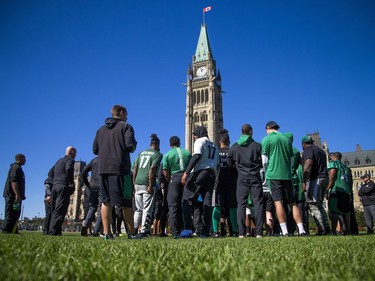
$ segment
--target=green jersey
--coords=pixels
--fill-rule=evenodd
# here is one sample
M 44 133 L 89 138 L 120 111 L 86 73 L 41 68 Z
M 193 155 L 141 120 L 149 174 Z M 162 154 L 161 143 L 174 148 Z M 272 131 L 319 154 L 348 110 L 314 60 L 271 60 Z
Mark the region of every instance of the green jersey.
M 336 176 L 333 187 L 332 186 L 331 192 L 335 192 L 337 191 L 344 192 L 350 194 L 351 194 L 351 189 L 349 184 L 350 176 L 348 167 L 345 165 L 340 161 L 330 161 L 328 165 L 328 171 L 331 169 L 336 169 Z
M 293 155 L 292 145 L 288 138 L 278 131 L 274 131 L 267 135 L 262 141 L 262 155 L 268 156 L 268 164 L 266 167 L 266 180 L 292 180 L 291 159 Z
M 292 178 L 293 184 L 298 184 L 298 182 L 297 169 L 298 169 L 301 158 L 300 152 L 294 147 L 292 147 L 293 155 L 291 159 Z
M 164 170 L 168 170 L 171 175 L 172 175 L 179 172 L 184 172 L 186 169 L 190 161 L 191 157 L 192 157 L 190 152 L 182 148 L 178 147 L 174 147 L 166 153 L 164 157 L 162 162 L 162 166 Z
M 302 164 L 299 164 L 297 169 L 296 172 L 297 179 L 296 180 L 296 184 L 298 187 L 297 194 L 298 192 L 298 201 L 300 202 L 305 200 L 305 194 L 303 190 L 303 169 Z M 293 179 L 293 184 L 294 182 L 294 177 Z
M 140 153 L 135 161 L 135 165 L 137 165 L 137 173 L 135 181 L 135 184 L 139 185 L 154 186 L 155 186 L 156 182 L 156 176 L 153 183 L 149 183 L 149 173 L 152 166 L 156 167 L 156 171 L 157 171 L 160 165 L 162 158 L 162 154 L 159 152 L 153 149 L 146 149 L 146 150 Z

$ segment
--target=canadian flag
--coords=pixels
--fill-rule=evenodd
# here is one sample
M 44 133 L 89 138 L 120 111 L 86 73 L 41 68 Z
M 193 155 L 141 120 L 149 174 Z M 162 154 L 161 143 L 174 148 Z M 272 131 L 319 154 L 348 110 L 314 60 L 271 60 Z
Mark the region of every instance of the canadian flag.
M 212 6 L 207 6 L 209 7 L 203 8 L 203 12 L 205 13 L 211 10 L 212 8 Z

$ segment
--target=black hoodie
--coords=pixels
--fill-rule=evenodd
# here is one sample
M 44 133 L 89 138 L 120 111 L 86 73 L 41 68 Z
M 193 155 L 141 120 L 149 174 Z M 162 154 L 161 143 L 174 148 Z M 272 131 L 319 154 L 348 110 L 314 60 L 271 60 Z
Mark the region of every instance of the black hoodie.
M 130 153 L 136 149 L 137 142 L 135 139 L 134 131 L 132 126 L 124 121 L 118 118 L 111 117 L 106 119 L 104 125 L 97 131 L 93 146 L 93 153 L 99 156 L 99 174 L 125 175 L 130 173 L 131 166 L 130 159 Z

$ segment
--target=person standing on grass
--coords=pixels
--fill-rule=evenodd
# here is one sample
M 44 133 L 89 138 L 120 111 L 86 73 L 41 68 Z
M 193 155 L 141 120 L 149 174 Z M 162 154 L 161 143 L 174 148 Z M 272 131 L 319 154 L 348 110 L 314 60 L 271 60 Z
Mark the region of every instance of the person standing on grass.
M 156 175 L 162 159 L 162 155 L 160 152 L 160 140 L 156 134 L 152 134 L 151 139 L 150 148 L 140 153 L 135 161 L 133 171 L 133 181 L 135 189 L 135 200 L 136 210 L 134 214 L 134 228 L 137 229 L 140 225 L 140 233 L 134 238 L 144 238 L 151 235 L 150 230 L 152 221 L 152 215 L 154 204 L 154 200 L 156 185 Z
M 81 233 L 82 236 L 87 236 L 87 230 L 92 224 L 95 218 L 95 215 L 98 209 L 99 204 L 100 182 L 98 171 L 99 171 L 98 166 L 99 158 L 95 157 L 84 167 L 82 171 L 82 175 L 83 181 L 86 187 L 86 188 L 90 190 L 89 203 L 89 209 L 85 219 L 82 224 Z M 88 175 L 90 171 L 91 173 L 90 182 L 88 179 Z
M 51 219 L 49 227 L 49 235 L 62 235 L 62 225 L 68 209 L 70 200 L 70 196 L 74 193 L 75 189 L 74 176 L 74 169 L 75 159 L 77 151 L 73 146 L 67 146 L 65 156 L 59 159 L 53 167 L 49 170 L 48 176 L 51 182 L 53 182 L 52 193 L 51 211 L 52 211 Z
M 373 223 L 375 219 L 375 183 L 371 180 L 370 179 L 370 174 L 366 173 L 360 178 L 363 180 L 363 184 L 359 187 L 358 194 L 361 198 L 362 203 L 364 208 L 365 223 L 366 223 L 367 230 L 367 234 L 372 234 L 374 233 L 373 228 Z
M 329 180 L 327 188 L 328 207 L 331 218 L 332 230 L 333 234 L 337 234 L 336 229 L 339 220 L 344 235 L 350 234 L 350 220 L 351 188 L 349 182 L 349 171 L 348 167 L 341 162 L 341 157 L 342 157 L 340 152 L 336 152 L 332 154 L 331 159 L 332 161 L 328 164 Z
M 17 154 L 15 157 L 15 161 L 10 167 L 6 181 L 4 189 L 3 196 L 5 199 L 5 222 L 4 227 L 2 231 L 4 233 L 13 233 L 18 234 L 17 222 L 19 218 L 21 213 L 22 201 L 26 200 L 25 193 L 25 175 L 21 167 L 26 163 L 26 159 L 25 155 L 21 154 Z
M 182 238 L 192 237 L 193 233 L 192 228 L 192 217 L 191 219 L 193 204 L 198 205 L 199 194 L 201 196 L 203 205 L 203 225 L 201 237 L 209 237 L 212 218 L 212 195 L 215 182 L 215 176 L 219 163 L 218 149 L 208 137 L 207 127 L 199 126 L 194 129 L 194 142 L 193 155 L 181 179 L 182 184 L 185 185 L 183 193 L 182 202 L 184 229 L 179 236 Z
M 233 144 L 228 153 L 227 161 L 229 167 L 236 167 L 238 172 L 236 195 L 237 203 L 237 219 L 240 239 L 241 238 L 245 237 L 245 227 L 246 205 L 250 193 L 251 200 L 254 206 L 254 213 L 256 232 L 256 237 L 260 239 L 263 235 L 263 225 L 264 221 L 263 206 L 263 191 L 262 182 L 260 174 L 260 169 L 262 168 L 261 151 L 261 145 L 252 138 L 253 132 L 252 126 L 248 124 L 244 124 L 241 129 L 241 135 L 235 144 Z
M 303 157 L 302 155 L 303 175 L 303 190 L 305 191 L 306 203 L 309 210 L 316 223 L 318 230 L 317 235 L 329 235 L 330 229 L 328 221 L 328 217 L 323 205 L 324 196 L 326 192 L 328 181 L 327 160 L 325 152 L 320 148 L 314 145 L 314 139 L 310 136 L 306 136 L 302 138 Z
M 180 147 L 180 138 L 177 136 L 172 136 L 169 141 L 171 149 L 164 155 L 162 162 L 163 174 L 165 179 L 169 182 L 168 185 L 167 200 L 169 212 L 169 223 L 172 236 L 176 237 L 181 234 L 183 221 L 182 218 L 182 201 L 183 189 L 184 187 L 181 182 L 182 176 L 188 165 L 190 161 L 191 157 L 191 153 L 188 151 Z
M 45 208 L 45 221 L 43 229 L 43 234 L 46 235 L 48 234 L 50 221 L 51 219 L 52 212 L 51 212 L 52 192 L 52 188 L 53 184 L 48 177 L 44 182 L 45 190 L 44 202 Z
M 288 138 L 278 131 L 279 125 L 273 121 L 269 121 L 266 125 L 266 130 L 267 136 L 262 141 L 262 160 L 266 174 L 266 180 L 268 180 L 275 206 L 276 212 L 282 233 L 285 236 L 289 236 L 286 222 L 287 218 L 283 203 L 288 204 L 292 211 L 293 218 L 298 227 L 299 235 L 305 236 L 306 234 L 302 221 L 300 212 L 296 204 L 294 196 L 292 180 L 291 161 L 293 154 L 292 145 Z
M 213 200 L 212 224 L 213 232 L 213 237 L 225 236 L 226 230 L 226 220 L 231 221 L 232 231 L 234 236 L 238 236 L 237 211 L 236 189 L 237 171 L 234 166 L 230 167 L 227 162 L 227 159 L 230 148 L 230 139 L 227 129 L 220 130 L 219 151 L 219 158 L 220 164 L 215 184 Z M 221 226 L 221 234 L 219 234 L 219 222 Z M 225 214 L 225 210 L 228 210 L 227 214 Z
M 114 105 L 111 111 L 112 117 L 106 119 L 104 124 L 97 132 L 93 144 L 93 153 L 99 157 L 100 193 L 102 203 L 101 210 L 101 215 L 105 240 L 114 239 L 110 227 L 110 221 L 112 206 L 121 206 L 130 234 L 134 232 L 134 228 L 132 202 L 132 194 L 133 188 L 130 173 L 131 168 L 130 153 L 135 151 L 137 143 L 133 127 L 127 121 L 128 114 L 126 108 L 121 105 Z

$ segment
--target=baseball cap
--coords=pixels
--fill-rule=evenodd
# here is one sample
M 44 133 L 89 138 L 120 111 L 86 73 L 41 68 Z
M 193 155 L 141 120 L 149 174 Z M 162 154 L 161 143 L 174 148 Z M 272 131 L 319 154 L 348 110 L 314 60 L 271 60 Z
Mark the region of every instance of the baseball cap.
M 362 176 L 361 177 L 362 179 L 367 178 L 371 178 L 370 174 L 366 173 Z
M 272 128 L 277 130 L 281 127 L 274 121 L 268 121 L 266 125 L 266 129 L 268 128 Z
M 202 126 L 199 126 L 195 128 L 193 134 L 194 135 L 198 136 L 198 138 L 200 138 L 208 135 L 206 127 Z
M 313 143 L 314 141 L 312 137 L 310 136 L 304 136 L 302 139 L 302 143 Z

